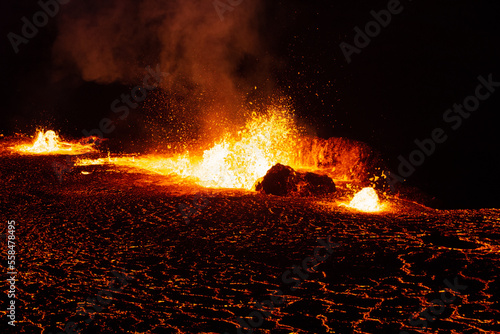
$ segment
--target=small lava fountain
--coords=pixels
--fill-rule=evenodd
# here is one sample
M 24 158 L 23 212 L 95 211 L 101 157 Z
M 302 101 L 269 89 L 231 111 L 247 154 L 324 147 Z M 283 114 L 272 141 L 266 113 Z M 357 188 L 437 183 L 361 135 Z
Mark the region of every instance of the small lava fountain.
M 300 167 L 293 161 L 296 153 L 298 131 L 289 112 L 282 109 L 271 109 L 264 115 L 254 114 L 245 127 L 234 133 L 228 133 L 200 155 L 193 154 L 189 152 L 174 156 L 163 154 L 146 155 L 138 157 L 121 157 L 101 159 L 81 159 L 76 163 L 80 165 L 111 164 L 139 169 L 162 175 L 175 175 L 192 180 L 200 186 L 214 188 L 236 188 L 250 190 L 258 178 L 264 176 L 269 169 L 278 162 L 295 167 Z
M 95 150 L 92 144 L 84 144 L 77 142 L 66 142 L 62 141 L 55 131 L 51 130 L 44 132 L 43 130 L 39 130 L 36 139 L 30 144 L 23 144 L 17 145 L 11 148 L 15 152 L 23 154 L 37 154 L 41 155 L 48 154 L 68 154 L 73 155 L 94 152 Z
M 370 187 L 365 187 L 360 191 L 354 195 L 349 204 L 342 203 L 341 205 L 360 211 L 367 212 L 379 212 L 384 209 L 384 205 L 380 203 L 376 190 Z

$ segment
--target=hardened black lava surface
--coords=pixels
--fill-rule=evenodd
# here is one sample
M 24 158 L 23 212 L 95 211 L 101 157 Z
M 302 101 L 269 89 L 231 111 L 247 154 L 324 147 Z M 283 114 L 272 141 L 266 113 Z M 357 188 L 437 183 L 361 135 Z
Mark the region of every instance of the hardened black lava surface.
M 7 220 L 15 220 L 17 257 L 16 327 L 8 326 L 6 315 L 7 295 L 2 294 L 0 333 L 59 333 L 71 320 L 87 333 L 237 333 L 238 317 L 248 320 L 255 303 L 268 300 L 275 290 L 282 290 L 286 298 L 253 333 L 398 333 L 402 330 L 412 333 L 500 333 L 499 273 L 500 231 L 500 209 L 447 211 L 406 209 L 404 203 L 395 201 L 391 212 L 380 214 L 364 214 L 338 207 L 327 200 L 281 198 L 244 191 L 208 190 L 159 176 L 125 172 L 110 166 L 80 167 L 66 170 L 60 181 L 53 167 L 54 161 L 62 163 L 65 158 L 52 156 L 39 157 L 4 154 L 0 157 L 2 233 L 7 232 Z M 318 238 L 329 239 L 341 245 L 294 291 L 281 278 L 283 273 L 313 254 Z M 112 271 L 132 276 L 94 316 L 92 321 L 79 313 L 87 298 L 94 299 L 112 281 L 119 286 Z M 442 312 L 427 322 L 429 329 L 422 329 L 423 321 L 408 321 L 411 315 L 433 306 L 443 293 L 453 302 L 445 303 Z M 461 287 L 458 293 L 449 290 L 444 281 L 454 282 L 455 277 Z M 6 274 L 6 239 L 2 238 L 2 270 Z M 8 290 L 6 280 L 1 280 L 2 291 Z

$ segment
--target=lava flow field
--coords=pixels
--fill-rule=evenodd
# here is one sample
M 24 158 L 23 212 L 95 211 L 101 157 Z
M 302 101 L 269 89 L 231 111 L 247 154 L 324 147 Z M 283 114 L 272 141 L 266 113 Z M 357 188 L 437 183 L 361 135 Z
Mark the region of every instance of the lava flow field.
M 166 176 L 129 171 L 126 167 L 104 165 L 71 167 L 62 178 L 54 172 L 54 163 L 64 161 L 64 156 L 45 155 L 39 156 L 3 153 L 0 158 L 3 253 L 6 259 L 7 221 L 16 220 L 16 333 L 58 333 L 64 330 L 85 333 L 259 333 L 500 333 L 500 310 L 499 295 L 500 209 L 438 211 L 395 199 L 386 199 L 392 209 L 377 213 L 363 213 L 340 206 L 327 198 L 278 197 L 245 190 L 208 189 Z M 319 251 L 320 259 L 307 271 L 303 269 Z M 8 291 L 8 282 L 2 279 L 2 290 Z M 8 272 L 6 261 L 2 260 L 3 271 Z M 6 320 L 6 308 L 1 309 L 2 318 Z

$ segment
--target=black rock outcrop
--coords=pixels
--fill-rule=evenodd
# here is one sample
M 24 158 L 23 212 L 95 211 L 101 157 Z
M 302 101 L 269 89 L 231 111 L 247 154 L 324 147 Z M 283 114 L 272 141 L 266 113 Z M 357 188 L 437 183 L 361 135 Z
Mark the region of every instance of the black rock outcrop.
M 257 181 L 254 188 L 261 193 L 270 194 L 281 196 L 312 196 L 323 195 L 335 192 L 336 189 L 335 184 L 331 178 L 327 176 L 309 172 L 296 172 L 293 168 L 278 163 L 268 170 L 265 176 Z

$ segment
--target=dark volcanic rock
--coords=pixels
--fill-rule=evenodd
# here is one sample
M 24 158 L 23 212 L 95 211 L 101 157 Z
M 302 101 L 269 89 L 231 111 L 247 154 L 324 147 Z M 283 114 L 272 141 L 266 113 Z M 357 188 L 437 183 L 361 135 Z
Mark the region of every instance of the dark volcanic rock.
M 290 167 L 278 163 L 268 170 L 265 176 L 257 181 L 255 187 L 256 191 L 259 191 L 263 193 L 276 195 L 281 196 L 285 196 L 297 191 L 297 186 L 299 179 L 297 172 Z
M 296 171 L 290 167 L 278 163 L 271 168 L 262 179 L 257 180 L 255 187 L 255 190 L 262 193 L 283 196 L 297 195 L 301 196 L 322 195 L 335 192 L 336 188 L 334 182 L 330 177 L 309 172 L 304 173 Z
M 325 175 L 316 174 L 316 173 L 307 172 L 303 174 L 299 173 L 301 179 L 299 183 L 299 192 L 304 195 L 308 195 L 325 194 L 332 193 L 336 191 L 335 183 L 333 181 L 329 176 Z

